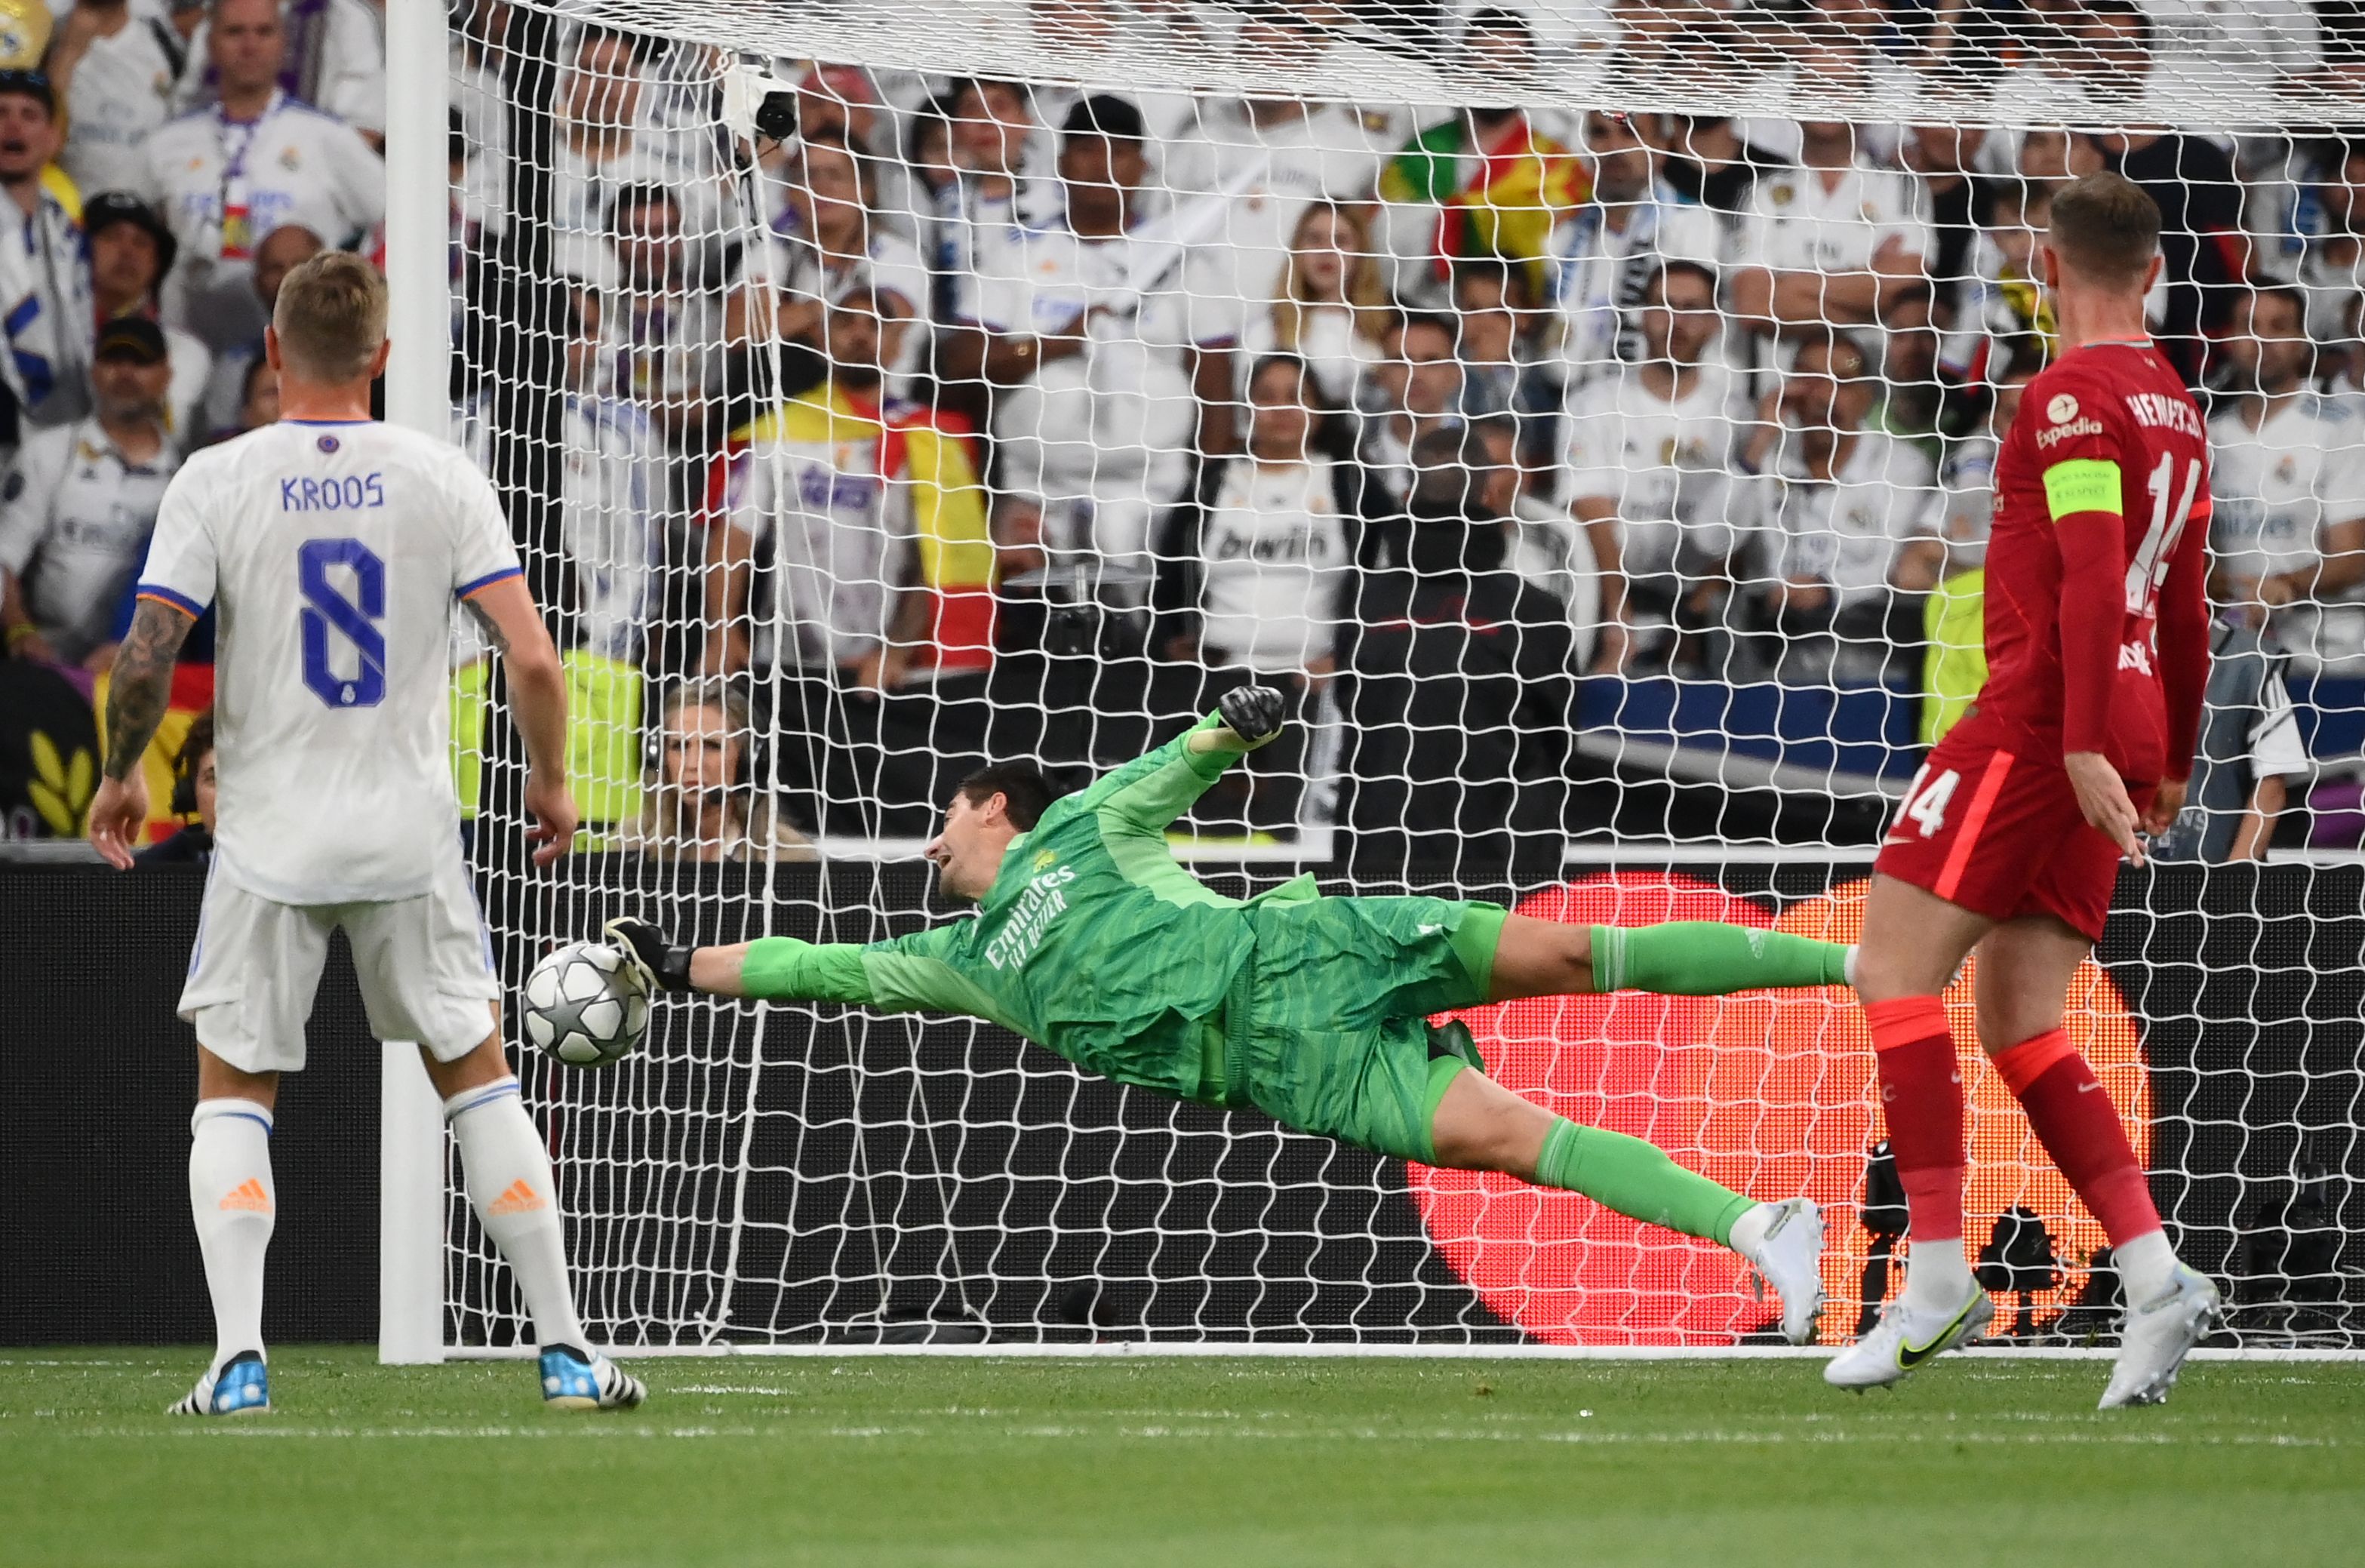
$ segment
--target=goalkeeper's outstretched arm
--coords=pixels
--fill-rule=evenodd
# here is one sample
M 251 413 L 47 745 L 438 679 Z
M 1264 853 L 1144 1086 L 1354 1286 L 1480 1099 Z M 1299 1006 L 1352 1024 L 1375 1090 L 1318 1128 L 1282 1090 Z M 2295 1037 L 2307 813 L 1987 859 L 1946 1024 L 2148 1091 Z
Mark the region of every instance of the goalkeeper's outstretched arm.
M 1247 686 L 1224 694 L 1216 711 L 1168 743 L 1100 778 L 1082 794 L 1077 805 L 1099 817 L 1104 832 L 1161 836 L 1170 824 L 1190 808 L 1235 760 L 1275 738 L 1283 726 L 1285 706 L 1282 692 L 1271 687 Z
M 622 948 L 649 991 L 795 1002 L 835 1002 L 888 1013 L 920 1012 L 976 1016 L 1016 1029 L 994 1001 L 945 960 L 944 950 L 957 940 L 962 923 L 942 925 L 876 944 L 810 943 L 793 937 L 769 936 L 741 944 L 704 947 L 675 943 L 662 929 L 642 919 L 624 917 L 609 922 L 604 930 Z
M 768 937 L 733 946 L 694 947 L 678 943 L 647 921 L 628 917 L 610 922 L 605 930 L 628 953 L 648 990 L 779 1000 L 836 1002 L 890 1011 L 926 1011 L 972 1014 L 999 1021 L 992 1002 L 943 960 L 941 950 L 955 928 L 941 926 L 869 946 Z M 1252 685 L 1226 694 L 1216 711 L 1175 739 L 1100 779 L 1080 799 L 1080 808 L 1096 814 L 1104 834 L 1160 836 L 1230 763 L 1278 735 L 1283 720 L 1284 700 L 1275 689 Z M 964 896 L 980 897 L 992 879 L 990 868 L 981 884 Z
M 676 943 L 660 928 L 642 919 L 624 917 L 611 921 L 604 928 L 633 961 L 649 991 L 785 1000 L 830 1001 L 875 1006 L 876 1002 L 858 945 L 814 944 L 790 937 L 767 937 L 742 944 L 698 947 Z

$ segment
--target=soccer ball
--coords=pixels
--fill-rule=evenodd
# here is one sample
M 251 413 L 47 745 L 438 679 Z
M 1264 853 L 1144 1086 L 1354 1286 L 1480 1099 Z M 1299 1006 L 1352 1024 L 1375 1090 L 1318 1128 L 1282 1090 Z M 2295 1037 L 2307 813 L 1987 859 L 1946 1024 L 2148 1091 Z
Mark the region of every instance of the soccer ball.
M 542 1052 L 569 1066 L 592 1068 L 609 1066 L 635 1051 L 647 1030 L 648 1002 L 639 975 L 613 946 L 577 941 L 559 947 L 540 960 L 526 980 L 524 1020 L 527 1037 Z

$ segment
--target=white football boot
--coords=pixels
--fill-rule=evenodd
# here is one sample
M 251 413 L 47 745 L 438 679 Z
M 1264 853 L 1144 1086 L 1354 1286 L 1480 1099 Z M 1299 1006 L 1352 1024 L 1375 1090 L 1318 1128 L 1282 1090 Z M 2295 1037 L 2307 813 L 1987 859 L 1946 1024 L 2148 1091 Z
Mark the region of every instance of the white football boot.
M 1781 1330 L 1786 1340 L 1796 1346 L 1810 1343 L 1826 1297 L 1819 1269 L 1824 1242 L 1824 1224 L 1819 1206 L 1810 1199 L 1799 1197 L 1759 1206 L 1765 1229 L 1745 1248 L 1736 1247 L 1762 1282 L 1778 1294 L 1781 1305 Z
M 1970 1297 L 1951 1315 L 1915 1312 L 1901 1298 L 1886 1305 L 1873 1331 L 1833 1358 L 1824 1370 L 1824 1380 L 1833 1386 L 1858 1390 L 1894 1383 L 1942 1353 L 1983 1336 L 1992 1319 L 1994 1307 L 1986 1293 L 1974 1284 Z
M 2216 1327 L 2225 1313 L 2217 1287 L 2199 1271 L 2179 1262 L 2169 1290 L 2147 1302 L 2130 1308 L 2124 1322 L 2120 1352 L 2099 1407 L 2104 1409 L 2165 1403 L 2187 1353 Z

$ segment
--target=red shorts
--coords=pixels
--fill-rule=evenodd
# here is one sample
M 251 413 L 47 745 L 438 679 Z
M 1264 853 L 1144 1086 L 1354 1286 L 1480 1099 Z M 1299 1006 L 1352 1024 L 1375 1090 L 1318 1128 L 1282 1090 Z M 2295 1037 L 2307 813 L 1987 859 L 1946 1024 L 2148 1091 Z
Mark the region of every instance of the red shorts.
M 1889 828 L 1875 865 L 1876 872 L 1921 888 L 1941 899 L 1999 922 L 2033 914 L 2050 914 L 2099 941 L 2107 918 L 2123 853 L 2107 836 L 2086 822 L 2067 773 L 2056 758 L 2036 761 L 1964 736 L 1958 730 L 1936 746 L 1914 779 Z M 2138 812 L 2148 806 L 2155 786 L 2129 787 Z

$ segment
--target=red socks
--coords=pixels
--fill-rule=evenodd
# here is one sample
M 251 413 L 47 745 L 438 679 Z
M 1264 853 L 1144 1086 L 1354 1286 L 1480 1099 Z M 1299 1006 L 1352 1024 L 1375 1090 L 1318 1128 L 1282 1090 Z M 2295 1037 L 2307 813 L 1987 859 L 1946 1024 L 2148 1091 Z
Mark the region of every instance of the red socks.
M 1965 1103 L 1956 1047 L 1943 1001 L 1934 996 L 1916 996 L 1864 1004 L 1875 1049 L 1889 1145 L 1908 1203 L 1911 1236 L 1918 1250 L 1933 1243 L 1960 1242 L 1967 1162 Z
M 1864 1005 L 1876 1053 L 1888 1137 L 1908 1204 L 1911 1235 L 1919 1249 L 1961 1239 L 1967 1160 L 1965 1101 L 1956 1048 L 1944 1004 L 1936 996 L 1899 998 Z M 2041 1143 L 2116 1247 L 2162 1229 L 2145 1176 L 2111 1098 L 2063 1030 L 2057 1028 L 2011 1047 L 1992 1058 L 1996 1069 L 2023 1106 Z
M 2023 1107 L 2039 1139 L 2085 1204 L 2102 1225 L 2114 1249 L 2162 1227 L 2143 1171 L 2107 1092 L 2062 1029 L 2055 1029 L 2009 1047 L 1993 1058 L 1994 1066 Z

